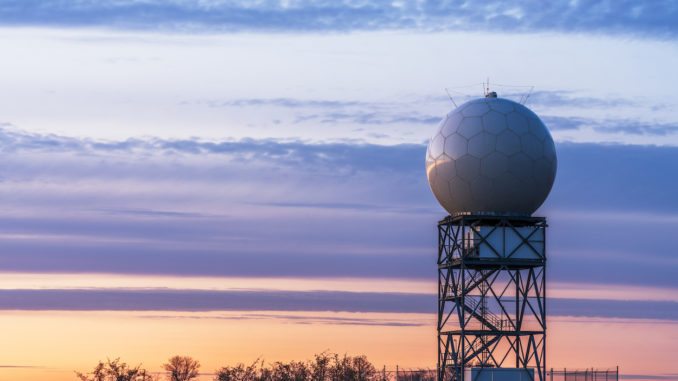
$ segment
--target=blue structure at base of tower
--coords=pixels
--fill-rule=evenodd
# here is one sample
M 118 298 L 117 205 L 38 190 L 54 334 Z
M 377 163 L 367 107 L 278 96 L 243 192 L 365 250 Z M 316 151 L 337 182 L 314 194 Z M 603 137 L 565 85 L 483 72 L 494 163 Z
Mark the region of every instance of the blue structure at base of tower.
M 547 225 L 545 218 L 515 215 L 464 214 L 449 216 L 438 223 L 438 364 L 437 369 L 438 381 L 531 380 L 546 381 L 546 334 L 545 233 Z

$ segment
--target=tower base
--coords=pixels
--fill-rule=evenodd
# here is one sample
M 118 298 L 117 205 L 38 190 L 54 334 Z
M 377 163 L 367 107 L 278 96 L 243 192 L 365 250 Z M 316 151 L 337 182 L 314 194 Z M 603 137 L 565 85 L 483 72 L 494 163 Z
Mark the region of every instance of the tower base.
M 530 368 L 477 368 L 466 368 L 464 379 L 467 381 L 525 381 L 534 380 L 534 369 Z

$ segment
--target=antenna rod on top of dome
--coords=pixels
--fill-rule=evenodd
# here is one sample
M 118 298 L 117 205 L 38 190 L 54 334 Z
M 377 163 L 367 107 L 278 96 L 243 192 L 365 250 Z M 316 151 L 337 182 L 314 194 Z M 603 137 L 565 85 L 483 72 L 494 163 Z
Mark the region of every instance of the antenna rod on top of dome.
M 529 90 L 521 99 L 520 104 L 525 105 L 525 104 L 530 96 L 534 88 L 534 86 L 531 86 Z
M 448 89 L 446 87 L 445 90 L 449 98 L 454 105 L 456 109 L 457 106 L 458 108 L 458 106 L 451 95 Z

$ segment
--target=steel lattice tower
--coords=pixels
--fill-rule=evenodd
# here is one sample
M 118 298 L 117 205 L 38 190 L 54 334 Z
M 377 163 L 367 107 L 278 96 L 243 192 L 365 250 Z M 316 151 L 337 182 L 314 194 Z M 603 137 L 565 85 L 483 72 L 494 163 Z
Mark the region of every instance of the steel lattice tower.
M 546 221 L 544 217 L 477 215 L 457 215 L 448 217 L 438 223 L 439 240 L 438 245 L 438 381 L 470 381 L 474 379 L 495 379 L 495 373 L 503 370 L 521 373 L 521 379 L 545 381 L 546 343 L 545 233 Z

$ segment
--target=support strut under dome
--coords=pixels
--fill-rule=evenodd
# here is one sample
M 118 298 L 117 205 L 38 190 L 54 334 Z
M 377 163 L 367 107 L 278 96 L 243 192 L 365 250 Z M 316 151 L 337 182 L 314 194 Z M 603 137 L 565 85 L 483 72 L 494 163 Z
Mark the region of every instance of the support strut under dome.
M 545 381 L 546 348 L 545 275 L 545 238 L 546 220 L 542 217 L 459 215 L 449 217 L 439 222 L 438 259 L 438 381 L 469 381 L 497 379 L 515 379 Z

